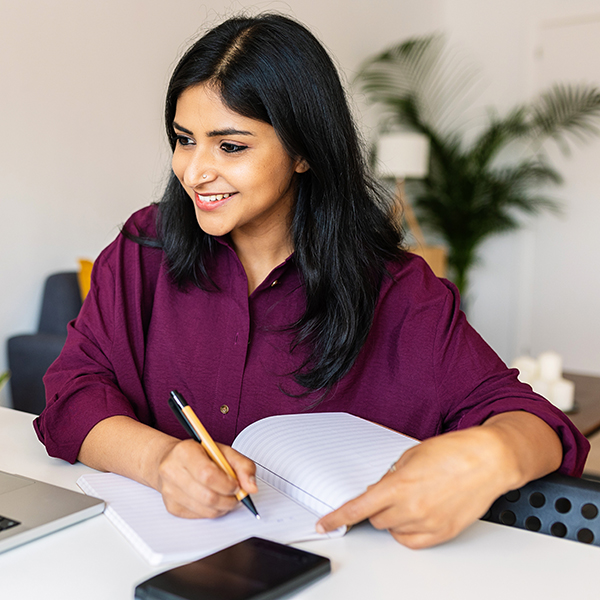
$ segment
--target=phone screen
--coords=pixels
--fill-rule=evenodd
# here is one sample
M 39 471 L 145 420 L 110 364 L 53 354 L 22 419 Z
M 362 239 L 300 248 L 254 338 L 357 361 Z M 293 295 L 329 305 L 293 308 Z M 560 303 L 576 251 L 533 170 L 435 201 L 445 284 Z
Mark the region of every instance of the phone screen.
M 141 600 L 265 600 L 278 598 L 319 578 L 330 572 L 330 560 L 324 557 L 271 541 L 253 537 L 216 553 L 191 563 L 170 570 L 149 579 L 136 587 L 135 598 Z

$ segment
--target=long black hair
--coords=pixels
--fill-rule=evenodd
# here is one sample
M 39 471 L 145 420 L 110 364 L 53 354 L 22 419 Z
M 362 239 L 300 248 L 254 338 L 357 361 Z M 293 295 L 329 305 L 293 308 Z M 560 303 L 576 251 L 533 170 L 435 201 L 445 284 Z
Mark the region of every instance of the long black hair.
M 225 105 L 238 114 L 272 125 L 290 157 L 304 159 L 310 167 L 307 171 L 296 175 L 296 196 L 291 225 L 295 261 L 305 285 L 306 309 L 302 317 L 290 325 L 296 333 L 294 345 L 305 346 L 307 358 L 294 373 L 295 378 L 308 392 L 319 390 L 324 394 L 349 371 L 365 341 L 370 329 L 386 262 L 401 255 L 401 232 L 383 201 L 385 194 L 369 175 L 359 138 L 337 70 L 325 49 L 307 29 L 292 19 L 276 14 L 265 14 L 254 17 L 231 18 L 211 30 L 189 48 L 176 66 L 168 87 L 165 112 L 167 134 L 172 149 L 176 142 L 173 124 L 178 98 L 190 86 L 207 83 L 219 92 Z M 160 243 L 166 254 L 171 275 L 179 285 L 192 283 L 204 289 L 211 289 L 207 266 L 216 241 L 198 227 L 192 202 L 173 173 L 159 204 L 158 228 Z

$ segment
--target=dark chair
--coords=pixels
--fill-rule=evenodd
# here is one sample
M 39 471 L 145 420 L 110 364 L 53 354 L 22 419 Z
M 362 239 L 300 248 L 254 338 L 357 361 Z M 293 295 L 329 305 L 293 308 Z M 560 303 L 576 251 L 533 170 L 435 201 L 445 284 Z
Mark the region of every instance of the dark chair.
M 568 477 L 555 472 L 545 477 L 531 482 L 519 489 L 507 493 L 497 499 L 483 519 L 540 533 L 600 546 L 600 481 Z
M 65 272 L 51 275 L 45 282 L 40 319 L 37 333 L 11 337 L 8 341 L 8 362 L 11 373 L 10 382 L 13 408 L 38 415 L 45 406 L 45 393 L 42 378 L 48 368 L 60 353 L 65 342 L 67 324 L 78 315 L 82 305 L 80 291 L 76 272 Z

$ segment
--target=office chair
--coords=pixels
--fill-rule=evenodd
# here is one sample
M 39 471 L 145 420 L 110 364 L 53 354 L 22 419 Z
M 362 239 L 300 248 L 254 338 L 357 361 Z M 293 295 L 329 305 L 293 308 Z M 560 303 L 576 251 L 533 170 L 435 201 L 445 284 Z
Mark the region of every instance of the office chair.
M 11 373 L 10 383 L 13 408 L 38 415 L 45 407 L 45 391 L 42 378 L 51 363 L 58 357 L 66 340 L 67 332 L 67 323 L 78 315 L 82 303 L 76 271 L 52 274 L 45 282 L 40 318 L 37 333 L 17 335 L 7 339 L 8 362 Z
M 594 545 L 600 546 L 600 482 L 586 479 L 581 479 L 553 473 L 540 479 L 532 481 L 519 489 L 511 491 L 497 499 L 482 519 L 493 522 Z

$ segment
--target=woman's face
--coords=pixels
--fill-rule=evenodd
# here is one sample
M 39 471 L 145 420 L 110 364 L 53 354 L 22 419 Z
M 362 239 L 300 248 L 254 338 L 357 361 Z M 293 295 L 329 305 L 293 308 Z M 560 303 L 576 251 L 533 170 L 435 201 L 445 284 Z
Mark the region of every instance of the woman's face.
M 217 92 L 206 84 L 187 88 L 178 99 L 173 126 L 177 139 L 172 161 L 173 171 L 194 203 L 197 220 L 201 228 L 210 235 L 219 236 L 230 234 L 234 246 L 261 237 L 260 243 L 288 244 L 289 218 L 294 196 L 294 174 L 308 169 L 304 161 L 290 158 L 271 125 L 239 115 L 225 106 Z

